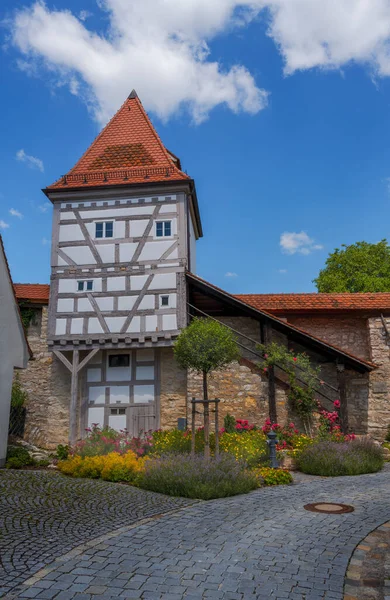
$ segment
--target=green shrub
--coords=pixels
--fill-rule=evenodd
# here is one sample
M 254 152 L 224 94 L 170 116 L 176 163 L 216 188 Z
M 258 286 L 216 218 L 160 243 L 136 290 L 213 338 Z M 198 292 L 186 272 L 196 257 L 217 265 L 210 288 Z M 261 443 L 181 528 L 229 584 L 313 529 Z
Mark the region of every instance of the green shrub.
M 388 425 L 387 429 L 387 433 L 385 439 L 386 442 L 390 442 L 390 425 Z
M 263 485 L 267 486 L 280 485 L 285 485 L 293 483 L 293 478 L 291 474 L 288 470 L 277 468 L 265 467 L 261 467 L 263 468 L 256 469 L 255 472 L 261 479 Z
M 9 446 L 7 450 L 6 467 L 9 468 L 22 468 L 26 466 L 32 466 L 36 464 L 34 460 L 29 453 L 24 447 L 20 446 Z
M 12 386 L 11 399 L 11 408 L 23 408 L 28 398 L 28 395 L 21 385 L 19 373 L 16 372 L 13 382 Z
M 377 472 L 383 467 L 384 461 L 382 449 L 369 439 L 355 440 L 349 442 L 341 443 L 326 441 L 315 443 L 305 448 L 296 458 L 298 468 L 305 473 L 324 476 L 333 476 L 354 475 Z
M 58 444 L 56 451 L 56 458 L 58 458 L 60 460 L 65 460 L 68 458 L 69 454 L 69 446 L 67 445 Z
M 237 433 L 223 434 L 220 439 L 220 450 L 221 452 L 233 455 L 236 459 L 244 461 L 248 466 L 253 467 L 268 462 L 268 447 L 265 434 L 260 430 L 251 430 L 244 433 Z
M 259 487 L 259 481 L 255 474 L 247 470 L 244 463 L 236 461 L 231 455 L 223 455 L 216 459 L 206 460 L 201 456 L 177 455 L 149 459 L 145 464 L 145 469 L 140 479 L 139 486 L 145 489 L 170 495 L 207 500 L 246 493 Z
M 234 433 L 236 430 L 236 418 L 228 413 L 224 418 L 224 428 L 226 433 Z

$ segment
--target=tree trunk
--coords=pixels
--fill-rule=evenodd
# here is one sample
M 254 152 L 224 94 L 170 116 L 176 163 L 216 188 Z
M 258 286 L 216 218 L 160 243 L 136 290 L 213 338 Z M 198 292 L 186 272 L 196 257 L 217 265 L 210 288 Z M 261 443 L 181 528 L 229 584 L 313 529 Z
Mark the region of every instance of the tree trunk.
M 209 427 L 209 410 L 208 397 L 207 376 L 207 372 L 203 372 L 203 385 L 204 405 L 203 403 L 204 409 L 204 456 L 207 461 L 210 457 L 210 450 Z

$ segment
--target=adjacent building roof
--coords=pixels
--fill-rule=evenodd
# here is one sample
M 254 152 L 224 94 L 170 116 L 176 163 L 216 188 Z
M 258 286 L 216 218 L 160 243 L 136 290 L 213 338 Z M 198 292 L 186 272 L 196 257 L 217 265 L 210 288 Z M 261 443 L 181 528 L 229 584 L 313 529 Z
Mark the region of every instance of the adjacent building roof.
M 127 185 L 137 183 L 190 180 L 189 176 L 181 171 L 180 160 L 165 148 L 143 107 L 134 89 L 122 106 L 94 141 L 82 157 L 70 171 L 56 182 L 46 188 L 45 192 L 62 189 L 116 185 Z
M 23 301 L 23 300 L 34 303 L 44 304 L 48 304 L 49 301 L 50 287 L 48 284 L 25 284 L 15 283 L 14 286 L 15 294 L 18 301 Z
M 217 305 L 215 301 L 221 306 L 228 306 L 232 314 L 240 314 L 248 316 L 258 320 L 267 322 L 276 330 L 286 335 L 290 338 L 303 345 L 310 347 L 321 354 L 331 356 L 356 370 L 361 372 L 370 371 L 376 367 L 376 365 L 349 352 L 341 348 L 329 343 L 318 337 L 281 319 L 270 313 L 256 308 L 208 282 L 196 276 L 191 273 L 187 273 L 187 279 L 193 299 L 195 309 L 199 309 L 200 316 L 207 314 L 216 315 Z M 208 308 L 207 302 L 201 301 L 200 295 L 209 295 L 214 300 L 214 304 L 210 303 Z
M 325 312 L 350 311 L 390 311 L 390 293 L 336 293 L 332 294 L 322 293 L 294 293 L 292 294 L 244 294 L 236 295 L 236 298 L 258 309 L 267 311 L 273 314 L 300 313 L 316 312 L 320 311 Z

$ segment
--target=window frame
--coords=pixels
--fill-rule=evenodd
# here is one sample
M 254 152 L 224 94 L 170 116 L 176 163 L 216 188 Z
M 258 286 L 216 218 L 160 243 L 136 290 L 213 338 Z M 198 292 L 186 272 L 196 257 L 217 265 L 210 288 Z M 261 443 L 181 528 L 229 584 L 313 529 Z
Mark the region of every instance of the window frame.
M 77 293 L 89 292 L 93 291 L 94 284 L 94 280 L 92 279 L 88 279 L 83 280 L 77 280 Z M 88 288 L 88 284 L 92 284 L 90 288 Z M 80 284 L 82 284 L 82 288 L 80 290 Z
M 170 299 L 170 295 L 168 294 L 160 294 L 160 308 L 164 309 L 166 308 L 170 308 L 170 303 L 171 305 Z M 166 298 L 167 298 L 167 304 L 164 304 L 162 300 Z
M 129 368 L 131 364 L 130 354 L 122 353 L 120 354 L 108 354 L 108 359 L 107 364 L 108 368 L 112 369 L 113 368 Z M 117 365 L 119 364 L 113 365 L 111 363 L 111 359 L 114 357 L 125 357 L 128 359 L 127 364 Z
M 173 237 L 173 220 L 171 219 L 169 220 L 159 220 L 155 222 L 155 238 L 160 239 L 168 238 L 168 239 Z M 162 224 L 162 235 L 158 235 L 158 226 Z M 170 233 L 166 235 L 166 225 L 169 224 Z
M 95 229 L 95 239 L 112 239 L 116 236 L 114 236 L 115 228 L 115 222 L 114 218 L 109 220 L 100 220 L 94 221 Z M 111 236 L 107 236 L 107 224 L 111 224 L 112 226 L 112 234 Z M 97 229 L 98 225 L 102 225 L 102 235 L 100 236 L 97 235 Z

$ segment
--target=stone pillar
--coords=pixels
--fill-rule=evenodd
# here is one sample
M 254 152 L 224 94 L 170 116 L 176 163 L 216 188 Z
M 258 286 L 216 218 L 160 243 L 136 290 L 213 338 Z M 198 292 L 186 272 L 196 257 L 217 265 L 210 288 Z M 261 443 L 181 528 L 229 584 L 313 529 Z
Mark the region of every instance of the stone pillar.
M 183 417 L 187 418 L 187 408 L 186 404 L 187 396 L 187 371 L 180 368 L 175 359 L 172 348 L 162 348 L 160 351 L 160 424 L 161 428 L 176 428 L 178 418 Z
M 371 353 L 371 360 L 379 367 L 370 373 L 369 380 L 368 419 L 368 433 L 379 440 L 383 440 L 387 432 L 387 428 L 390 423 L 390 350 L 384 327 L 380 317 L 376 317 L 368 319 L 369 338 Z M 386 319 L 386 320 L 390 328 L 390 319 Z

